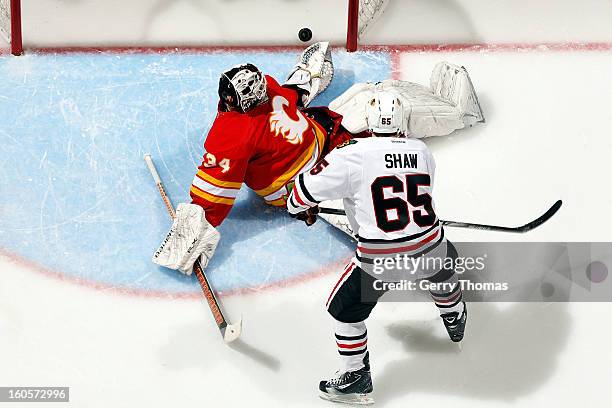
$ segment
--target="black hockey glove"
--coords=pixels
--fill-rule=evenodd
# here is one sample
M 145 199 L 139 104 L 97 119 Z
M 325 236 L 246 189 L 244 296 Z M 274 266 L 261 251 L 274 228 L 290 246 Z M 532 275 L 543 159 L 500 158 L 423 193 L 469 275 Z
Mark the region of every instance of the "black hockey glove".
M 317 218 L 317 214 L 319 213 L 319 209 L 318 206 L 317 206 L 310 208 L 295 215 L 291 214 L 292 215 L 290 216 L 306 223 L 307 227 L 312 225 L 316 222 Z

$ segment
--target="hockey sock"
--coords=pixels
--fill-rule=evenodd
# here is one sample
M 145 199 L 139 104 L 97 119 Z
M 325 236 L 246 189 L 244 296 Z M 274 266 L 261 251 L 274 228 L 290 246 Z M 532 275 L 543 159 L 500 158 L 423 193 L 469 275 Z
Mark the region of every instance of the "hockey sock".
M 335 320 L 335 338 L 342 365 L 341 372 L 355 371 L 364 367 L 363 359 L 367 350 L 367 332 L 365 322 L 363 321 L 355 323 L 345 323 Z
M 464 309 L 464 305 L 462 299 L 462 290 L 456 274 L 454 271 L 442 270 L 428 280 L 432 283 L 436 283 L 437 285 L 435 289 L 430 289 L 430 294 L 441 314 L 456 312 L 461 315 Z

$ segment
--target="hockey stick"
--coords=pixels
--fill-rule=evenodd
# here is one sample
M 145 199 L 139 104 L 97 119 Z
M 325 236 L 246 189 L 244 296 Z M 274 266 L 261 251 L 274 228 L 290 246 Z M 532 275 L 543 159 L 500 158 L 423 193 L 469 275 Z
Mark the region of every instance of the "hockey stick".
M 527 232 L 539 226 L 548 220 L 559 210 L 562 205 L 562 200 L 558 200 L 543 214 L 534 220 L 524 225 L 517 227 L 510 227 L 471 223 L 452 221 L 440 220 L 441 224 L 445 226 L 463 228 L 469 228 L 481 230 L 502 232 L 523 233 Z M 319 212 L 326 214 L 345 215 L 345 211 L 341 209 L 323 208 L 319 208 Z
M 242 318 L 238 323 L 232 324 L 228 323 L 222 311 L 219 303 L 205 275 L 201 266 L 199 257 L 194 264 L 194 271 L 200 285 L 205 298 L 209 306 L 218 327 L 225 342 L 229 343 L 239 338 L 242 327 Z M 151 174 L 157 186 L 163 201 L 171 218 L 175 219 L 175 212 L 172 204 L 166 193 L 162 182 L 153 162 L 150 154 L 145 154 L 144 159 Z

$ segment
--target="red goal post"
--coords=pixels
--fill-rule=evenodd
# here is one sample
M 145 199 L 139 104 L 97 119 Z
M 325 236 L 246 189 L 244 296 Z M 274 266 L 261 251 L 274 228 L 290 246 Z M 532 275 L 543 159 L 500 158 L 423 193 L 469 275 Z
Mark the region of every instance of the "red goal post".
M 348 51 L 352 52 L 357 50 L 360 39 L 364 36 L 366 32 L 384 12 L 390 0 L 348 0 L 348 15 L 347 36 L 346 47 Z
M 22 43 L 21 16 L 21 0 L 0 0 L 0 35 L 10 44 L 10 50 L 13 55 L 19 55 L 23 52 Z

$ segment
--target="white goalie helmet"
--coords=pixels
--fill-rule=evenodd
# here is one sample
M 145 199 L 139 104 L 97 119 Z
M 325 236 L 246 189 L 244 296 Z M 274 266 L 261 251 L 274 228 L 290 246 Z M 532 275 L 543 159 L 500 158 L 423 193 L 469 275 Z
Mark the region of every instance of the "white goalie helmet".
M 400 100 L 393 92 L 389 91 L 377 90 L 366 106 L 366 119 L 369 132 L 380 134 L 397 134 L 401 132 L 403 127 L 404 110 Z
M 266 79 L 262 72 L 252 64 L 248 63 L 246 64 L 238 65 L 223 73 L 220 78 L 218 91 L 220 99 L 228 106 L 240 112 L 244 113 L 265 102 L 268 98 L 266 91 L 267 87 Z

